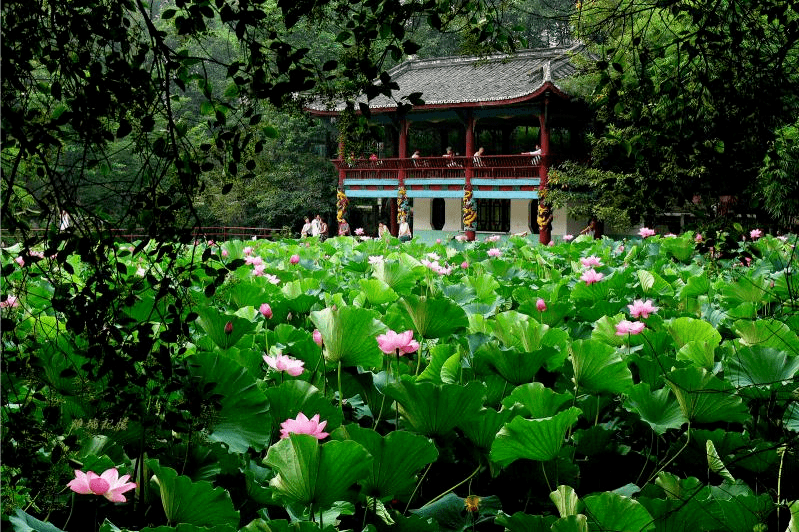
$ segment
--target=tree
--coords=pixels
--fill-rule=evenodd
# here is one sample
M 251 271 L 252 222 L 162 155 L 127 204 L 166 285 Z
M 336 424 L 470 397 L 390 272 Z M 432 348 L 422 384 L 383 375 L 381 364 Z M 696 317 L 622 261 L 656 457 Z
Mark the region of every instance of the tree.
M 594 129 L 592 168 L 627 175 L 624 185 L 638 197 L 626 210 L 633 222 L 652 220 L 657 213 L 670 209 L 684 209 L 694 195 L 705 198 L 708 210 L 719 195 L 737 195 L 739 208 L 753 212 L 758 172 L 767 149 L 781 125 L 793 122 L 797 116 L 799 77 L 794 66 L 799 55 L 799 21 L 790 3 L 779 1 L 733 3 L 725 1 L 614 2 L 599 0 L 581 4 L 573 21 L 579 36 L 589 42 L 597 60 L 587 80 L 577 80 L 572 89 L 588 88 L 583 94 L 598 113 Z

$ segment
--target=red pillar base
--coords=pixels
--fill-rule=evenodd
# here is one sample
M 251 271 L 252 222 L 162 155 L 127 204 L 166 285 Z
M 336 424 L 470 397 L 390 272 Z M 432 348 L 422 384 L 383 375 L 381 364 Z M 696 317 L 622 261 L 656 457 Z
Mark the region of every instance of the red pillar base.
M 465 234 L 467 241 L 475 241 L 476 239 L 476 232 L 471 230 L 467 230 L 466 232 L 465 230 Z
M 539 236 L 539 241 L 541 244 L 548 245 L 551 241 L 551 231 L 550 227 L 540 231 Z

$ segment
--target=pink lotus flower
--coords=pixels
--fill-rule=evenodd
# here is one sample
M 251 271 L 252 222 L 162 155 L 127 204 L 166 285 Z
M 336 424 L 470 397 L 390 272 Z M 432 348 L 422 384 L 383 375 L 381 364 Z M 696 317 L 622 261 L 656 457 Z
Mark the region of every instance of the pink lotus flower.
M 246 257 L 247 256 L 251 255 L 253 251 L 253 247 L 249 246 L 248 246 L 243 249 L 243 253 Z
M 485 242 L 495 242 L 499 241 L 501 237 L 500 236 L 495 234 L 485 238 Z
M 496 248 L 492 248 L 488 250 L 487 254 L 492 257 L 499 257 L 502 255 L 502 251 L 500 249 Z
M 461 264 L 461 268 L 464 269 L 468 269 L 469 265 L 467 261 L 463 261 Z
M 395 331 L 389 330 L 387 333 L 377 336 L 378 345 L 382 352 L 389 354 L 393 354 L 398 351 L 400 355 L 416 352 L 420 346 L 418 342 L 413 339 L 413 330 L 408 330 L 402 333 L 396 333 Z
M 227 336 L 228 335 L 232 334 L 233 330 L 233 325 L 231 321 L 227 321 L 224 327 L 224 332 Z
M 574 239 L 574 236 L 571 234 L 566 234 L 563 236 L 563 240 L 567 242 L 568 242 Z
M 694 239 L 696 243 L 700 243 L 703 241 L 703 237 L 701 233 L 697 233 L 694 238 Z
M 293 264 L 298 264 L 300 260 L 300 258 L 298 254 L 293 254 L 290 258 L 290 263 Z
M 643 238 L 647 238 L 648 237 L 653 236 L 656 234 L 655 230 L 646 227 L 642 227 L 639 231 L 639 235 Z
M 273 316 L 273 313 L 271 307 L 268 303 L 262 303 L 259 308 L 259 312 L 265 317 L 270 320 Z
M 459 242 L 464 242 L 467 240 L 467 236 L 463 234 L 460 234 L 455 236 L 455 240 Z
M 25 262 L 23 257 L 19 256 L 14 259 L 17 264 L 21 267 L 23 267 L 25 266 Z
M 368 263 L 374 265 L 379 264 L 384 262 L 384 257 L 380 255 L 376 256 L 369 256 Z
M 305 414 L 300 412 L 295 419 L 288 419 L 281 423 L 281 439 L 288 438 L 290 433 L 301 434 L 308 434 L 320 440 L 328 436 L 330 433 L 322 432 L 326 425 L 327 421 L 320 422 L 320 417 L 318 413 L 309 420 Z
M 580 280 L 585 281 L 587 285 L 601 281 L 604 276 L 604 274 L 596 272 L 593 268 L 587 270 L 581 275 Z
M 252 275 L 257 276 L 264 276 L 264 272 L 266 265 L 262 264 L 258 264 L 260 265 L 255 265 L 252 272 Z
M 762 237 L 762 230 L 760 229 L 752 229 L 750 232 L 750 236 L 752 240 L 756 240 Z
M 268 281 L 270 283 L 275 285 L 280 284 L 280 280 L 276 275 L 270 274 L 265 274 L 264 276 Z
M 440 257 L 437 253 L 431 252 L 426 255 L 430 260 L 437 261 L 441 258 Z
M 437 240 L 436 238 L 436 243 L 438 244 L 442 244 L 440 243 L 442 242 L 440 238 L 438 238 Z
M 626 320 L 621 320 L 616 326 L 616 336 L 623 336 L 629 334 L 636 335 L 642 332 L 646 325 L 642 322 L 633 322 Z
M 580 259 L 581 264 L 585 267 L 597 267 L 602 266 L 601 259 L 594 255 Z
M 543 312 L 547 310 L 546 302 L 541 298 L 538 298 L 536 302 L 536 307 L 539 312 Z
M 270 368 L 280 372 L 286 371 L 285 372 L 292 376 L 299 376 L 304 371 L 304 362 L 287 355 L 278 354 L 274 357 L 267 355 L 263 355 L 264 360 Z
M 642 317 L 645 319 L 649 317 L 649 315 L 655 313 L 658 309 L 658 307 L 654 306 L 651 300 L 643 301 L 639 299 L 635 299 L 632 305 L 626 305 L 630 311 L 631 316 L 638 319 Z
M 229 255 L 229 253 L 227 249 L 223 249 L 221 253 L 222 257 L 228 257 Z
M 8 295 L 6 299 L 0 302 L 0 308 L 15 308 L 20 306 L 20 304 L 17 297 L 13 295 Z
M 258 266 L 263 264 L 263 260 L 262 257 L 258 256 L 247 256 L 245 259 L 245 264 Z
M 321 333 L 317 328 L 313 332 L 313 339 L 316 344 L 321 348 L 323 344 L 323 339 Z
M 356 228 L 354 233 L 356 234 L 354 235 L 360 236 L 364 235 L 364 231 L 365 232 L 363 228 Z
M 127 482 L 131 475 L 125 475 L 120 477 L 116 468 L 111 468 L 98 475 L 92 471 L 85 473 L 79 470 L 74 471 L 76 478 L 71 481 L 67 484 L 70 489 L 79 494 L 90 494 L 101 495 L 112 502 L 126 502 L 126 498 L 122 494 L 135 488 L 137 483 Z
M 552 240 L 551 239 L 547 245 L 549 247 L 553 247 L 555 246 L 555 242 Z

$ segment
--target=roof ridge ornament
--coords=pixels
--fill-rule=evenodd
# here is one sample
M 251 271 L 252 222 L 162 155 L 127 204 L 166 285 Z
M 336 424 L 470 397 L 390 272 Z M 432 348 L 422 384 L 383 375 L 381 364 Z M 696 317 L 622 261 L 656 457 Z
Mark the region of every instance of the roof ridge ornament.
M 542 64 L 542 75 L 544 83 L 553 81 L 551 75 L 551 60 L 548 60 Z

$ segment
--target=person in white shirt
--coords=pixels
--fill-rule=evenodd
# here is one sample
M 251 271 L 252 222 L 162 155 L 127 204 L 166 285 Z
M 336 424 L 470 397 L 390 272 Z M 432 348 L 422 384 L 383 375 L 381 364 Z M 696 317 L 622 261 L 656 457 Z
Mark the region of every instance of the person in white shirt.
M 318 237 L 320 233 L 320 229 L 321 219 L 320 215 L 317 214 L 315 218 L 311 221 L 311 226 L 310 233 L 312 237 Z
M 303 239 L 305 237 L 310 236 L 310 234 L 312 229 L 312 225 L 308 217 L 304 217 L 304 224 L 301 230 L 300 235 Z

